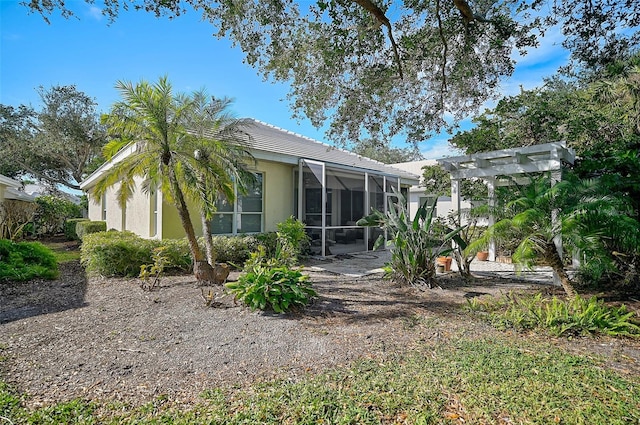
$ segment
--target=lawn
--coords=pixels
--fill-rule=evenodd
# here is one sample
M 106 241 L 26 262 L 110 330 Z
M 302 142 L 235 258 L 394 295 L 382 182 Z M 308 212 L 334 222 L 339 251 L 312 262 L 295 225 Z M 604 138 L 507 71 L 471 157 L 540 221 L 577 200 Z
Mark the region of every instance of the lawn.
M 361 360 L 346 368 L 340 368 L 302 377 L 299 381 L 275 380 L 252 385 L 241 389 L 212 389 L 205 391 L 195 403 L 187 406 L 174 403 L 162 396 L 142 406 L 132 407 L 123 403 L 75 400 L 33 410 L 21 408 L 21 397 L 8 389 L 6 385 L 0 386 L 0 413 L 14 423 L 108 423 L 117 424 L 154 423 L 190 424 L 194 423 L 247 424 L 251 423 L 348 424 L 408 423 L 413 424 L 489 423 L 502 424 L 520 423 L 527 424 L 631 424 L 640 421 L 640 394 L 637 380 L 621 376 L 602 368 L 599 360 L 568 354 L 558 349 L 538 343 L 531 345 L 525 340 L 519 343 L 503 338 L 474 340 L 463 339 L 439 345 L 435 348 L 425 346 L 383 358 Z

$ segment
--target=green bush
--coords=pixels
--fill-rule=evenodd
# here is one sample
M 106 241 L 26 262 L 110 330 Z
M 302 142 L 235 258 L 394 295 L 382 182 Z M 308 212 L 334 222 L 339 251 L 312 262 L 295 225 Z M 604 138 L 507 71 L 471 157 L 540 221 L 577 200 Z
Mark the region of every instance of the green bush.
M 107 230 L 106 221 L 81 221 L 76 223 L 76 234 L 80 240 L 84 240 L 86 235 L 94 233 L 103 232 Z
M 82 216 L 82 212 L 79 206 L 68 200 L 50 195 L 37 197 L 35 200 L 38 206 L 34 219 L 36 230 L 39 234 L 49 235 L 58 233 L 64 231 L 63 226 L 66 220 L 70 218 L 77 218 Z
M 107 277 L 122 276 L 136 277 L 140 275 L 140 266 L 153 263 L 153 253 L 155 249 L 163 247 L 163 254 L 167 260 L 163 269 L 177 271 L 190 271 L 192 264 L 187 239 L 175 240 L 154 240 L 144 239 L 128 231 L 123 232 L 115 231 L 104 231 L 85 235 L 81 249 L 81 261 L 88 273 Z
M 275 251 L 272 256 L 267 256 L 264 245 L 259 245 L 251 255 L 237 281 L 225 284 L 237 301 L 238 299 L 252 309 L 272 310 L 278 313 L 286 312 L 295 307 L 301 307 L 307 305 L 313 297 L 317 295 L 308 281 L 308 276 L 302 274 L 299 268 L 293 268 L 297 262 L 295 250 L 292 246 L 289 239 L 278 233 Z
M 9 280 L 22 281 L 38 278 L 55 279 L 58 274 L 58 268 L 55 256 L 50 249 L 38 242 L 20 242 L 18 243 L 3 239 L 0 239 L 0 282 Z
M 296 259 L 298 259 L 302 256 L 310 252 L 310 238 L 305 229 L 305 224 L 291 216 L 283 222 L 277 224 L 278 230 L 276 240 L 279 238 L 288 244 L 293 250 L 293 254 Z
M 67 240 L 78 240 L 80 239 L 77 233 L 76 228 L 77 223 L 89 221 L 89 219 L 85 218 L 74 218 L 72 219 L 67 219 L 64 224 L 64 235 Z
M 256 236 L 252 235 L 247 235 L 227 236 L 219 235 L 212 238 L 214 249 L 217 254 L 217 261 L 220 262 L 229 263 L 241 267 L 249 257 L 251 252 L 255 250 L 260 244 Z M 203 242 L 201 239 L 199 242 L 201 246 L 203 246 Z
M 266 256 L 270 258 L 274 256 L 276 251 L 277 246 L 278 236 L 276 232 L 266 232 L 264 233 L 256 234 L 255 238 L 258 244 L 259 245 L 264 247 Z
M 519 297 L 511 296 L 494 302 L 471 301 L 467 304 L 472 310 L 487 312 L 490 320 L 494 325 L 500 328 L 533 329 L 537 328 L 544 329 L 557 336 L 583 334 L 605 334 L 613 336 L 635 336 L 640 335 L 640 327 L 634 321 L 635 313 L 627 311 L 625 306 L 613 307 L 605 305 L 602 300 L 598 300 L 595 296 L 588 299 L 577 297 L 565 301 L 557 298 L 545 299 L 539 294 L 532 297 Z
M 392 280 L 402 284 L 431 287 L 436 277 L 435 261 L 438 256 L 445 255 L 451 252 L 450 243 L 452 239 L 458 235 L 462 227 L 453 230 L 446 234 L 442 234 L 442 227 L 435 219 L 436 202 L 431 207 L 425 203 L 419 206 L 412 220 L 404 196 L 393 189 L 399 201 L 385 212 L 375 210 L 368 216 L 358 220 L 357 226 L 377 227 L 382 228 L 387 233 L 391 254 L 391 261 L 386 265 L 385 270 Z M 375 250 L 385 243 L 385 235 L 380 235 L 373 246 Z
M 225 285 L 236 299 L 242 302 L 253 310 L 272 310 L 278 313 L 286 312 L 295 307 L 301 307 L 307 305 L 313 297 L 317 295 L 312 288 L 307 276 L 298 269 L 294 269 L 285 264 L 280 264 L 278 259 L 265 259 L 265 249 L 261 246 L 252 254 L 244 270 L 240 275 L 237 282 L 230 282 Z

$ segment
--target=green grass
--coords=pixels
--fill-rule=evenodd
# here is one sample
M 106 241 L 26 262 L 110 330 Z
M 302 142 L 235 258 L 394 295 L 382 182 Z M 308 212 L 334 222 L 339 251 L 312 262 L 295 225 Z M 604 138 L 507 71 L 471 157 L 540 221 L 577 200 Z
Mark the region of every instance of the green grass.
M 640 395 L 638 378 L 626 378 L 606 370 L 596 360 L 567 354 L 555 348 L 524 340 L 517 342 L 499 339 L 486 339 L 481 341 L 462 340 L 435 347 L 425 347 L 385 358 L 357 362 L 349 368 L 330 371 L 318 375 L 303 377 L 296 383 L 285 380 L 256 384 L 246 389 L 213 389 L 205 392 L 197 405 L 179 408 L 163 397 L 138 408 L 94 402 L 73 401 L 46 408 L 29 411 L 20 406 L 19 398 L 5 386 L 0 386 L 0 414 L 15 423 L 33 423 L 192 424 L 378 424 L 382 423 L 439 424 L 465 423 L 572 424 L 636 424 L 640 422 Z
M 58 263 L 59 264 L 79 260 L 80 258 L 80 251 L 79 247 L 76 249 L 70 250 L 66 249 L 69 247 L 64 243 L 47 242 L 43 244 L 52 250 Z

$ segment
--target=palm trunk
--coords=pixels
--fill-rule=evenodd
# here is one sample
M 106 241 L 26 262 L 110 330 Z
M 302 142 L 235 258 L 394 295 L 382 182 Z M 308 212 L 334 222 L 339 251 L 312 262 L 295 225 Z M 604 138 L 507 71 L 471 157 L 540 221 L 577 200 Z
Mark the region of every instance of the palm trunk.
M 198 244 L 197 239 L 186 203 L 182 192 L 175 177 L 173 170 L 171 169 L 169 176 L 172 191 L 180 219 L 188 241 L 194 266 L 194 275 L 199 283 L 206 282 L 213 282 L 214 278 L 214 271 L 211 265 L 205 260 L 202 252 Z
M 571 299 L 575 298 L 578 295 L 564 267 L 563 261 L 562 261 L 554 243 L 550 241 L 545 248 L 545 259 L 549 265 L 558 276 L 561 284 L 567 296 Z
M 211 220 L 207 219 L 205 212 L 201 210 L 201 219 L 203 231 L 203 236 L 205 244 L 206 257 L 209 264 L 213 267 L 215 266 L 216 258 L 216 252 L 213 245 L 212 236 L 210 231 L 211 227 Z

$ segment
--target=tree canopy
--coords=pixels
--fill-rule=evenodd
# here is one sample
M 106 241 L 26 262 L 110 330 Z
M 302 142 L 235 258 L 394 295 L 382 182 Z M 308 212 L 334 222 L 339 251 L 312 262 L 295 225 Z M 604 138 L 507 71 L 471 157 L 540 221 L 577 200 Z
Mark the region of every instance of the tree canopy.
M 486 100 L 498 96 L 500 80 L 513 74 L 515 52 L 525 53 L 527 48 L 535 47 L 544 33 L 552 28 L 559 28 L 564 35 L 563 46 L 571 50 L 575 65 L 597 68 L 609 63 L 637 46 L 640 36 L 636 30 L 640 24 L 640 0 L 570 0 L 559 2 L 536 0 L 425 0 L 319 0 L 308 2 L 296 2 L 292 0 L 104 0 L 101 4 L 103 13 L 113 20 L 125 9 L 142 9 L 160 16 L 177 16 L 193 8 L 215 26 L 215 36 L 229 38 L 244 51 L 246 63 L 255 67 L 268 79 L 291 82 L 289 95 L 295 116 L 305 114 L 317 128 L 329 121 L 328 138 L 345 145 L 367 137 L 386 141 L 401 133 L 411 142 L 424 141 L 432 132 L 450 124 L 446 117 L 456 120 L 475 112 Z M 56 10 L 65 17 L 75 14 L 64 0 L 29 0 L 22 3 L 46 18 Z
M 100 123 L 95 100 L 72 86 L 55 86 L 48 89 L 41 87 L 38 89 L 43 105 L 39 112 L 29 106 L 21 105 L 17 107 L 0 104 L 0 173 L 16 177 L 29 174 L 53 187 L 60 185 L 73 189 L 79 189 L 79 182 L 86 176 L 92 163 L 100 158 L 100 151 L 106 140 L 106 131 Z

